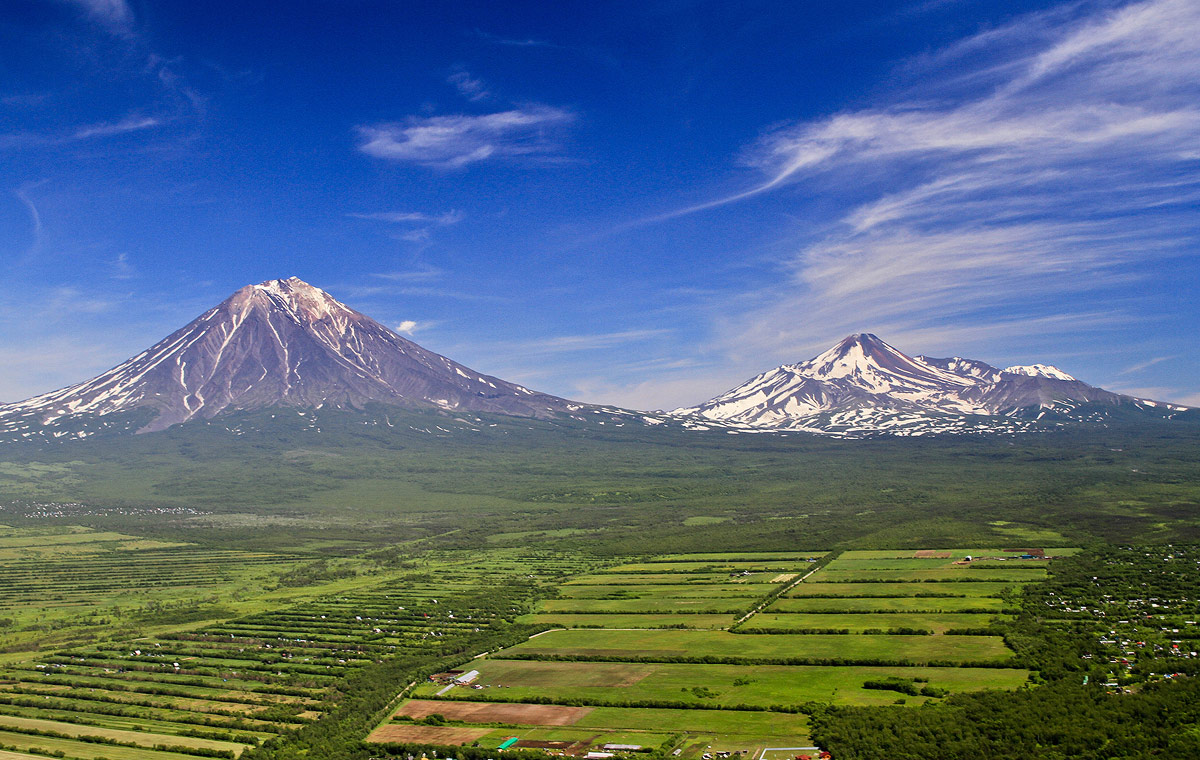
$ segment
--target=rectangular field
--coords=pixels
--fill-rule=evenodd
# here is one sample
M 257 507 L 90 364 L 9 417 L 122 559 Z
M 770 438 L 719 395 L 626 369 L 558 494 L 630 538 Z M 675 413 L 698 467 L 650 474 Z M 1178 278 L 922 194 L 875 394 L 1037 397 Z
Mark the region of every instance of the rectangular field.
M 595 709 L 590 707 L 576 707 L 557 705 L 426 700 L 414 699 L 407 702 L 396 712 L 394 716 L 421 719 L 434 714 L 439 714 L 452 721 L 468 723 L 499 723 L 523 725 L 560 726 L 574 725 Z
M 462 745 L 481 739 L 494 730 L 489 728 L 431 726 L 406 724 L 389 724 L 376 728 L 367 738 L 367 742 L 380 743 L 396 742 L 403 743 L 425 743 L 445 745 Z
M 541 602 L 538 606 L 538 612 L 551 613 L 573 613 L 606 612 L 639 613 L 725 613 L 746 612 L 754 604 L 755 598 L 729 598 L 681 597 L 673 599 L 658 597 L 643 599 L 552 599 Z
M 610 585 L 565 585 L 559 588 L 559 598 L 586 599 L 603 599 L 654 598 L 667 599 L 700 597 L 711 598 L 751 598 L 762 597 L 777 589 L 777 585 L 770 583 L 724 583 L 720 584 L 663 584 L 614 587 Z
M 169 735 L 74 724 L 36 718 L 29 718 L 6 715 L 0 715 L 0 729 L 27 730 L 46 732 L 55 732 L 72 737 L 89 737 L 102 740 L 107 739 L 152 748 L 156 745 L 187 747 L 208 750 L 229 751 L 239 755 L 246 745 L 229 742 L 175 735 Z
M 575 707 L 521 703 L 464 702 L 414 699 L 402 705 L 395 716 L 418 720 L 432 714 L 439 714 L 452 721 L 470 724 L 504 723 L 514 726 L 568 727 L 606 732 L 592 741 L 592 745 L 612 740 L 607 732 L 618 731 L 624 732 L 637 731 L 661 732 L 668 727 L 672 731 L 718 735 L 792 737 L 794 741 L 807 740 L 809 725 L 807 716 L 796 713 L 733 711 L 714 709 L 678 709 L 610 707 Z M 511 735 L 524 736 L 518 731 L 509 731 Z
M 759 573 L 732 579 L 727 573 L 689 573 L 645 572 L 643 573 L 609 573 L 581 575 L 567 581 L 565 586 L 578 585 L 671 585 L 676 584 L 699 585 L 718 585 L 740 583 L 767 583 L 774 573 Z
M 793 571 L 808 563 L 801 561 L 776 560 L 756 561 L 690 561 L 634 563 L 607 568 L 601 572 L 605 574 L 656 573 L 677 573 L 681 574 L 702 573 L 723 573 L 728 574 L 744 572 Z
M 83 760 L 99 760 L 103 758 L 110 760 L 195 760 L 195 755 L 164 751 L 100 744 L 84 743 L 62 738 L 31 735 L 0 730 L 0 744 L 16 748 L 20 751 L 44 750 L 31 753 L 43 756 L 48 753 L 62 752 L 62 757 L 79 758 Z
M 720 631 L 648 630 L 644 631 L 575 629 L 550 631 L 500 653 L 537 657 L 573 657 L 621 660 L 643 658 L 652 660 L 698 658 L 709 656 L 751 661 L 780 659 L 845 660 L 879 660 L 917 663 L 1003 661 L 1012 657 L 1001 638 L 990 636 L 956 636 L 950 637 L 900 636 L 776 635 L 741 635 Z
M 973 582 L 985 581 L 1011 583 L 1035 582 L 1046 579 L 1047 571 L 1044 566 L 1015 569 L 991 566 L 974 569 L 963 567 L 937 567 L 926 569 L 836 569 L 832 564 L 816 573 L 811 579 L 815 582 L 866 583 L 875 582 L 931 582 Z
M 836 596 L 841 597 L 892 597 L 928 595 L 973 597 L 998 597 L 1007 589 L 1016 588 L 1024 584 L 1020 582 L 958 582 L 939 585 L 905 582 L 848 583 L 820 582 L 814 574 L 813 579 L 797 585 L 787 592 L 786 597 Z M 1025 581 L 1032 582 L 1033 578 Z
M 560 613 L 535 613 L 519 617 L 517 622 L 529 624 L 545 624 L 567 628 L 668 628 L 683 627 L 697 629 L 721 629 L 729 626 L 736 620 L 733 614 L 582 614 Z
M 943 598 L 909 597 L 846 597 L 842 598 L 810 597 L 785 597 L 774 601 L 766 610 L 775 613 L 840 612 L 999 612 L 1006 606 L 1004 600 L 992 597 L 965 597 Z
M 990 614 L 960 613 L 909 613 L 897 612 L 880 614 L 870 613 L 788 613 L 782 614 L 762 613 L 754 615 L 738 629 L 746 631 L 763 630 L 847 630 L 853 633 L 862 633 L 866 631 L 886 631 L 890 629 L 902 629 L 921 630 L 936 634 L 944 634 L 947 630 L 973 628 L 986 628 L 997 616 Z
M 450 698 L 479 700 L 498 699 L 521 701 L 580 699 L 600 703 L 673 700 L 713 709 L 742 704 L 755 706 L 796 705 L 811 701 L 829 701 L 850 705 L 886 705 L 895 701 L 897 693 L 862 688 L 864 681 L 890 678 L 929 678 L 929 685 L 957 692 L 985 689 L 1015 689 L 1026 682 L 1030 671 L 1012 668 L 758 665 L 754 666 L 670 663 L 548 662 L 485 659 L 471 665 L 480 671 L 479 690 L 457 687 L 445 695 Z M 416 688 L 416 697 L 430 698 L 443 686 L 427 683 Z M 864 636 L 829 637 L 851 639 L 880 638 Z M 926 698 L 908 698 L 911 705 L 923 702 Z
M 826 555 L 826 552 L 717 552 L 713 553 L 681 554 L 672 554 L 662 555 L 656 559 L 667 561 L 760 561 L 783 560 L 798 562 L 805 562 L 810 559 L 818 559 Z

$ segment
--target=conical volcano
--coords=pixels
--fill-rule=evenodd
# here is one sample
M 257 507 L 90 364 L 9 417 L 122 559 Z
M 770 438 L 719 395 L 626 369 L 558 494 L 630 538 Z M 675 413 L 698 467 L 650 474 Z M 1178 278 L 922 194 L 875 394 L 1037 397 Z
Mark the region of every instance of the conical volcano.
M 405 339 L 374 320 L 342 304 L 322 290 L 293 277 L 245 286 L 186 326 L 118 366 L 90 380 L 17 403 L 0 406 L 0 421 L 17 417 L 46 424 L 70 415 L 104 415 L 150 408 L 157 414 L 140 432 L 159 430 L 196 418 L 210 418 L 226 410 L 251 410 L 277 406 L 312 407 L 329 405 L 359 407 L 370 402 L 538 417 L 578 407 L 563 399 L 534 392 L 519 385 L 481 374 Z

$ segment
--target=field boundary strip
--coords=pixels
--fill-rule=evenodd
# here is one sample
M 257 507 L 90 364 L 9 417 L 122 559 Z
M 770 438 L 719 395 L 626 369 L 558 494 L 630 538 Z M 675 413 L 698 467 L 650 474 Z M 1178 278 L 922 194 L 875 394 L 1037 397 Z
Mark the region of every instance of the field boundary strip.
M 825 567 L 842 553 L 837 551 L 830 551 L 816 561 L 808 572 L 788 583 L 773 591 L 748 612 L 732 624 L 728 630 L 733 631 L 753 616 L 772 604 L 776 600 L 785 595 L 794 588 L 802 583 L 809 577 Z

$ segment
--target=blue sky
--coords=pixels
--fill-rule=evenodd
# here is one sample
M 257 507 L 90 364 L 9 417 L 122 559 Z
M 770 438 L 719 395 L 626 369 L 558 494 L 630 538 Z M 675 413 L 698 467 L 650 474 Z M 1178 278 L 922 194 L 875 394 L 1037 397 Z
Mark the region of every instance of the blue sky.
M 15 400 L 90 377 L 148 346 L 246 283 L 297 275 L 430 348 L 483 371 L 569 398 L 666 409 L 706 399 L 773 365 L 807 359 L 850 332 L 873 331 L 909 354 L 963 355 L 999 365 L 1044 362 L 1111 389 L 1200 406 L 1196 334 L 1200 319 L 1200 5 L 1191 0 L 1127 2 L 611 2 L 178 2 L 139 0 L 7 0 L 0 12 L 0 400 Z

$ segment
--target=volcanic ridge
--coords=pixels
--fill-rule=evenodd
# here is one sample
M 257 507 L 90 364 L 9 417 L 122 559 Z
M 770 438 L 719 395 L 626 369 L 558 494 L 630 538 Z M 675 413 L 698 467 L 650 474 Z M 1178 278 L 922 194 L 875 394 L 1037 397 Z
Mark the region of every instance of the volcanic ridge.
M 773 368 L 702 404 L 673 410 L 672 415 L 750 429 L 790 430 L 843 435 L 889 434 L 910 435 L 952 432 L 1018 432 L 1067 422 L 1102 421 L 1118 410 L 1168 417 L 1188 408 L 1109 392 L 1087 384 L 1053 366 L 1041 364 L 997 368 L 981 361 L 959 357 L 939 358 L 906 355 L 871 333 L 852 334 L 810 361 Z

